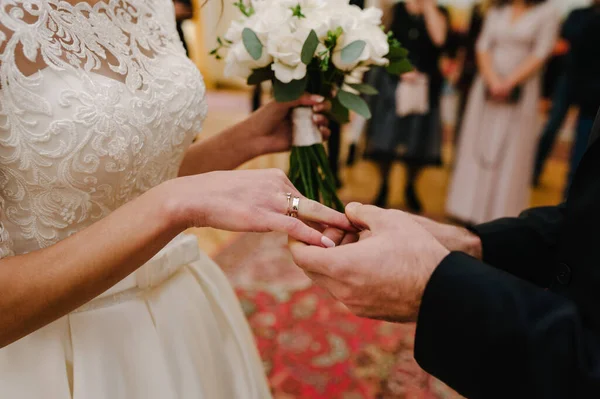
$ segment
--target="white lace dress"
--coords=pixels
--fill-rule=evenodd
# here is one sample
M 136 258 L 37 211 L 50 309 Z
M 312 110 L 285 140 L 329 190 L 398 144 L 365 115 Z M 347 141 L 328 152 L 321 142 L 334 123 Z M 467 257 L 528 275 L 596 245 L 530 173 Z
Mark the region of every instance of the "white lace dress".
M 100 220 L 115 209 L 162 182 L 175 177 L 184 153 L 201 126 L 206 113 L 205 88 L 197 68 L 188 60 L 176 32 L 172 0 L 113 0 L 84 2 L 51 0 L 0 0 L 0 258 L 21 254 L 50 246 Z M 200 253 L 194 237 L 181 235 L 136 272 L 82 308 L 0 350 L 0 398 L 47 399 L 161 399 L 180 398 L 209 399 L 266 398 L 270 395 L 253 339 L 235 295 L 217 265 Z

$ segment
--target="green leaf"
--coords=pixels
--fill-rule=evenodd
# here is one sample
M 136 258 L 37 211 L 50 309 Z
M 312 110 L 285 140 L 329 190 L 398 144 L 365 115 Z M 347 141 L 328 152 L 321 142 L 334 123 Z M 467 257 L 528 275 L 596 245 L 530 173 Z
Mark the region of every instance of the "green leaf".
M 367 95 L 374 95 L 378 94 L 378 90 L 372 86 L 367 84 L 348 84 L 348 86 L 349 86 L 361 93 Z
M 340 90 L 338 93 L 337 97 L 341 105 L 348 109 L 353 111 L 367 119 L 371 119 L 371 113 L 369 109 L 368 105 L 361 97 L 346 91 Z
M 385 57 L 393 61 L 397 61 L 403 59 L 407 57 L 409 53 L 405 48 L 399 47 L 390 47 L 388 55 Z
M 399 61 L 392 62 L 388 65 L 386 69 L 387 69 L 388 73 L 395 75 L 399 75 L 413 70 L 413 67 L 408 59 L 403 59 Z
M 255 32 L 248 28 L 244 28 L 242 35 L 243 43 L 246 49 L 250 55 L 255 61 L 261 58 L 263 49 L 263 46 Z
M 274 74 L 270 66 L 262 68 L 253 70 L 252 74 L 248 77 L 247 82 L 248 85 L 256 85 L 261 83 L 265 81 L 273 79 Z
M 301 60 L 304 64 L 309 65 L 312 60 L 319 43 L 319 41 L 316 32 L 312 29 L 303 45 L 301 53 Z
M 366 45 L 366 42 L 362 40 L 357 40 L 344 47 L 341 51 L 341 58 L 342 62 L 346 64 L 350 64 L 356 61 L 362 53 Z
M 349 122 L 349 113 L 348 108 L 344 107 L 340 102 L 337 97 L 331 100 L 331 107 L 330 114 L 334 120 L 341 124 L 345 124 Z
M 291 8 L 293 14 L 291 14 L 295 17 L 300 18 L 298 19 L 306 18 L 306 17 L 302 12 L 301 6 L 302 5 L 298 4 L 296 6 Z
M 301 97 L 305 91 L 307 86 L 308 80 L 306 76 L 300 80 L 293 80 L 289 83 L 283 83 L 276 79 L 273 80 L 273 86 L 274 96 L 277 102 L 287 102 L 294 101 Z

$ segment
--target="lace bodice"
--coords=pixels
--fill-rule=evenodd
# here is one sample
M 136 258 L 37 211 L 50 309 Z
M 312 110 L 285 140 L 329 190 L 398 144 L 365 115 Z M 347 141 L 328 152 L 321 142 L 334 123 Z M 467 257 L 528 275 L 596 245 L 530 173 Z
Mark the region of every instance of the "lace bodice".
M 206 112 L 204 84 L 196 67 L 186 56 L 176 30 L 172 0 L 113 0 L 84 2 L 51 0 L 1 0 L 0 5 L 0 206 L 0 257 L 28 252 L 51 245 L 108 215 L 113 210 L 162 182 L 175 177 L 186 149 L 200 129 Z

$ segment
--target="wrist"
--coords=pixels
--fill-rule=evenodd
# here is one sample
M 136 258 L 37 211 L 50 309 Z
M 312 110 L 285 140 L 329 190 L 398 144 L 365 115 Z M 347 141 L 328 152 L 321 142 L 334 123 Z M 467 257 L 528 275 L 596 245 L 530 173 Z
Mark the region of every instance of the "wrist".
M 160 221 L 163 225 L 163 230 L 174 230 L 178 233 L 183 231 L 195 224 L 190 216 L 192 214 L 187 203 L 188 199 L 185 195 L 178 194 L 178 188 L 182 180 L 187 179 L 187 177 L 183 177 L 167 181 L 149 190 L 145 195 L 149 196 L 152 203 L 155 204 L 156 214 L 156 219 Z
M 467 229 L 461 227 L 461 245 L 460 245 L 462 252 L 463 252 L 477 259 L 482 260 L 482 243 L 480 237 Z
M 244 162 L 265 154 L 269 153 L 268 144 L 268 140 L 266 140 L 262 132 L 258 131 L 252 117 L 251 116 L 233 127 L 229 139 L 230 143 L 233 147 L 233 151 L 241 155 L 245 159 Z

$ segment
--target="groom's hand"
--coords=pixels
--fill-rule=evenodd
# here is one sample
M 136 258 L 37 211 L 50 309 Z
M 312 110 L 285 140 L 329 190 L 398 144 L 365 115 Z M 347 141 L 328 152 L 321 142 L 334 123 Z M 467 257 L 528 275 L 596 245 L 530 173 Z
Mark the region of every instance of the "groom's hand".
M 346 213 L 349 220 L 362 231 L 357 239 L 345 238 L 349 243 L 329 249 L 310 246 L 293 241 L 290 246 L 295 262 L 318 284 L 324 287 L 335 297 L 342 302 L 354 313 L 360 316 L 399 322 L 416 321 L 423 293 L 432 273 L 449 251 L 442 245 L 424 228 L 406 213 L 394 210 L 385 210 L 372 206 L 353 203 L 347 206 Z

